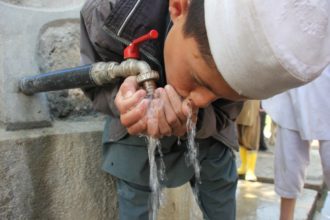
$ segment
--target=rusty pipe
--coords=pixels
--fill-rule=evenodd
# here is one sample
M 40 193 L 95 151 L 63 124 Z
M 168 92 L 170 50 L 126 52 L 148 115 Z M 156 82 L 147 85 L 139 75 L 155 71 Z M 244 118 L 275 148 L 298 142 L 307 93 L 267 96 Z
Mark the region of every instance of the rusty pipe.
M 113 62 L 100 62 L 92 64 L 73 68 L 55 71 L 34 76 L 24 77 L 19 81 L 19 90 L 26 95 L 31 95 L 35 93 L 75 88 L 83 88 L 95 86 L 102 86 L 108 84 L 113 83 L 116 78 L 125 78 L 129 76 L 137 76 L 137 81 L 147 92 L 147 96 L 152 96 L 157 84 L 155 81 L 159 79 L 159 74 L 150 68 L 149 64 L 144 61 L 133 59 L 127 59 L 121 63 Z
M 156 82 L 159 78 L 158 72 L 152 70 L 148 63 L 144 61 L 133 59 L 128 59 L 124 61 L 119 65 L 111 62 L 109 66 L 108 63 L 103 63 L 101 66 L 101 63 L 93 68 L 91 72 L 91 76 L 94 80 L 97 85 L 103 85 L 109 83 L 118 77 L 123 77 L 125 78 L 129 76 L 137 76 L 137 80 L 138 84 L 142 86 L 147 92 L 147 96 L 152 96 L 156 87 Z

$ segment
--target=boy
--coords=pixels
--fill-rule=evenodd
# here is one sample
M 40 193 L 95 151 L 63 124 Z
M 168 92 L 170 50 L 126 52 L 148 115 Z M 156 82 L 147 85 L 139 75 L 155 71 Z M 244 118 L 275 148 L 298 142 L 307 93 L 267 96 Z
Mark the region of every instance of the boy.
M 114 61 L 121 62 L 123 49 L 129 42 L 153 29 L 157 29 L 160 34 L 159 40 L 146 42 L 141 45 L 141 59 L 146 61 L 160 73 L 159 88 L 155 91 L 156 102 L 160 100 L 164 105 L 159 107 L 153 120 L 149 120 L 145 115 L 149 101 L 145 99 L 145 92 L 137 86 L 134 76 L 105 87 L 90 89 L 86 92 L 93 101 L 95 108 L 108 116 L 103 138 L 104 148 L 104 158 L 103 169 L 117 177 L 117 190 L 121 219 L 148 219 L 148 198 L 150 194 L 148 183 L 149 173 L 147 152 L 145 139 L 137 136 L 142 133 L 161 138 L 161 144 L 166 166 L 166 179 L 162 184 L 168 187 L 175 187 L 194 180 L 192 167 L 187 167 L 184 160 L 186 141 L 183 137 L 180 145 L 177 141 L 177 136 L 183 136 L 186 132 L 185 124 L 190 107 L 193 113 L 193 118 L 197 118 L 197 130 L 196 141 L 199 147 L 199 159 L 201 167 L 201 184 L 198 185 L 200 206 L 206 219 L 217 219 L 221 216 L 226 219 L 235 219 L 235 194 L 237 183 L 236 165 L 232 149 L 237 148 L 234 120 L 241 108 L 241 103 L 229 101 L 245 98 L 264 98 L 307 82 L 313 78 L 328 60 L 322 60 L 319 67 L 302 80 L 299 71 L 292 74 L 283 67 L 277 59 L 284 58 L 276 47 L 275 51 L 267 42 L 262 26 L 274 21 L 268 18 L 262 25 L 257 22 L 259 18 L 253 10 L 256 2 L 232 0 L 190 0 L 96 0 L 87 2 L 82 10 L 82 25 L 81 50 L 83 63 L 91 63 L 99 61 Z M 258 9 L 263 17 L 265 4 L 277 5 L 275 0 L 264 4 L 261 0 Z M 292 39 L 281 38 L 275 34 L 270 37 L 281 43 L 292 42 Z M 291 62 L 283 62 L 291 68 Z M 307 41 L 303 37 L 301 45 Z M 256 84 L 255 77 L 261 82 Z M 275 76 L 276 71 L 281 72 Z

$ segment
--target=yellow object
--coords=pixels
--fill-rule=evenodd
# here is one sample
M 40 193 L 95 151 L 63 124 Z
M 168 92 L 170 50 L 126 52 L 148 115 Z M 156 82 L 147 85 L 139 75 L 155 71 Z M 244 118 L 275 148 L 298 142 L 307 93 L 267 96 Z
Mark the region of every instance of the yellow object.
M 257 179 L 256 175 L 255 174 L 255 169 L 257 157 L 257 151 L 247 151 L 247 155 L 246 159 L 247 163 L 246 169 L 245 180 L 250 181 L 256 181 Z
M 243 147 L 240 147 L 239 150 L 240 157 L 241 161 L 241 165 L 240 166 L 237 170 L 238 175 L 245 175 L 246 171 L 247 163 L 247 149 Z

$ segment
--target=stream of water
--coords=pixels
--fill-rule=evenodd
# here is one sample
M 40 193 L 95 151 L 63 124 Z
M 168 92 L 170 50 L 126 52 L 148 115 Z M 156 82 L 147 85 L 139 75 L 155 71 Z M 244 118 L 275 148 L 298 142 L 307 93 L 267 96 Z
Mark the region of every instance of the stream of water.
M 151 190 L 151 209 L 149 213 L 149 220 L 156 220 L 158 212 L 159 207 L 163 204 L 164 201 L 163 186 L 159 183 L 165 179 L 165 164 L 163 158 L 163 154 L 161 148 L 160 140 L 152 137 L 147 137 L 148 145 L 148 154 L 150 169 L 150 177 L 149 181 Z M 185 157 L 187 166 L 193 166 L 195 174 L 195 186 L 193 191 L 195 195 L 195 199 L 198 192 L 198 187 L 197 187 L 200 182 L 200 167 L 198 159 L 198 147 L 195 142 L 196 130 L 196 123 L 192 119 L 191 110 L 186 124 L 187 130 L 187 151 Z M 157 163 L 155 157 L 156 151 L 159 156 L 159 168 L 157 167 Z M 153 117 L 154 111 L 149 109 L 148 113 L 149 117 Z M 178 145 L 181 145 L 181 140 L 182 139 L 178 138 Z
M 186 162 L 187 166 L 193 166 L 195 174 L 195 185 L 193 189 L 193 193 L 194 193 L 196 199 L 197 199 L 198 191 L 198 184 L 202 183 L 201 182 L 200 175 L 201 168 L 198 159 L 198 147 L 195 141 L 196 133 L 196 124 L 192 119 L 192 110 L 190 110 L 186 125 L 187 129 L 187 147 L 188 151 L 186 153 Z
M 156 138 L 148 137 L 148 154 L 150 166 L 150 172 L 149 183 L 152 191 L 151 198 L 151 210 L 149 214 L 149 219 L 154 220 L 156 220 L 159 206 L 163 204 L 162 203 L 164 199 L 163 188 L 160 183 L 160 180 L 164 180 L 165 176 L 165 164 L 163 160 L 163 155 L 161 149 L 160 141 Z M 157 149 L 160 156 L 160 167 L 158 170 L 157 165 L 155 158 L 156 149 Z

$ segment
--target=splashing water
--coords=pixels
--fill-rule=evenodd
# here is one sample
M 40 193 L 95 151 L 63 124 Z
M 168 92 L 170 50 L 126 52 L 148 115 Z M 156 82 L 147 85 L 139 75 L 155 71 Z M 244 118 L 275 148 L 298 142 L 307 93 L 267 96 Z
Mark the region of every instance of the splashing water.
M 161 145 L 159 139 L 148 136 L 147 135 L 148 147 L 148 156 L 149 160 L 150 172 L 149 182 L 152 193 L 151 194 L 151 209 L 149 213 L 149 219 L 153 220 L 157 220 L 158 209 L 163 203 L 164 199 L 163 188 L 161 185 L 159 180 L 164 180 L 165 178 L 165 164 L 163 158 L 163 154 L 161 149 Z M 155 113 L 154 109 L 150 106 L 149 105 L 148 112 L 148 117 L 154 117 Z M 155 160 L 156 149 L 159 155 L 159 164 L 160 166 L 158 170 L 157 166 L 156 159 Z
M 161 204 L 162 204 L 164 199 L 163 188 L 160 183 L 159 180 L 163 180 L 165 175 L 165 166 L 164 162 L 162 158 L 162 153 L 158 154 L 160 155 L 160 167 L 159 171 L 157 168 L 157 164 L 155 158 L 156 149 L 160 152 L 161 152 L 161 148 L 160 141 L 157 139 L 150 137 L 148 137 L 148 154 L 150 166 L 150 172 L 149 183 L 152 191 L 151 196 L 151 210 L 149 213 L 149 219 L 155 220 L 157 219 L 158 209 Z
M 186 164 L 189 166 L 193 166 L 195 174 L 195 185 L 193 191 L 194 189 L 195 198 L 197 198 L 198 190 L 198 186 L 201 182 L 200 177 L 200 170 L 201 170 L 199 162 L 197 156 L 198 158 L 198 146 L 195 141 L 196 131 L 196 124 L 192 119 L 192 109 L 190 109 L 187 122 L 186 124 L 187 130 L 187 145 L 188 151 L 186 154 Z
M 177 145 L 181 145 L 181 138 L 180 137 L 176 137 L 178 138 L 177 141 Z
M 159 207 L 163 204 L 164 200 L 163 187 L 160 183 L 160 180 L 165 180 L 165 164 L 163 158 L 163 154 L 161 149 L 161 145 L 159 139 L 147 136 L 148 146 L 148 154 L 150 169 L 150 173 L 149 182 L 152 193 L 151 194 L 151 209 L 149 213 L 149 219 L 156 220 L 158 212 Z M 193 193 L 195 194 L 195 198 L 197 199 L 198 190 L 198 186 L 201 182 L 200 177 L 200 170 L 201 170 L 197 156 L 198 156 L 198 147 L 195 142 L 196 130 L 196 123 L 192 119 L 192 109 L 190 109 L 186 125 L 187 129 L 187 151 L 185 156 L 187 166 L 193 166 L 195 174 L 195 185 L 193 189 Z M 156 113 L 155 109 L 151 106 L 149 106 L 147 114 L 148 114 L 148 117 L 154 117 Z M 155 157 L 156 149 L 159 155 L 159 164 L 160 166 L 158 170 Z M 181 145 L 181 140 L 179 136 L 176 144 Z M 156 107 L 161 107 L 163 103 L 159 103 L 161 104 Z

